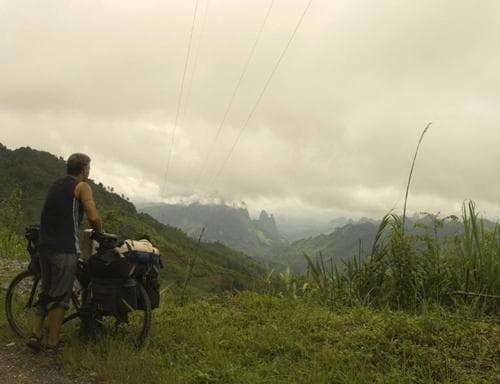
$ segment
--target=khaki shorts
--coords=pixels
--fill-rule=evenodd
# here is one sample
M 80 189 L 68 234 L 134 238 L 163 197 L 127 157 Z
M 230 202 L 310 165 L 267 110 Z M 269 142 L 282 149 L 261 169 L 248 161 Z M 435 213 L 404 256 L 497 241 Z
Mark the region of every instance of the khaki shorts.
M 42 286 L 42 290 L 39 296 L 39 299 L 35 307 L 37 315 L 46 316 L 49 311 L 54 308 L 61 308 L 68 309 L 76 272 L 77 260 L 77 254 L 46 251 L 40 255 L 40 261 Z

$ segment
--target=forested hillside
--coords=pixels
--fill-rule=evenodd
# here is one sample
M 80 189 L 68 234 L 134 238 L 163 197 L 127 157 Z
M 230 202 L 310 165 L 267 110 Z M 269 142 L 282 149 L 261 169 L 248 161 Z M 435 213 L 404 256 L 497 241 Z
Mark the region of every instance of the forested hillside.
M 352 221 L 348 224 L 337 228 L 330 233 L 295 241 L 283 253 L 278 255 L 276 261 L 290 265 L 295 272 L 305 272 L 307 265 L 307 260 L 303 255 L 307 255 L 314 259 L 321 255 L 326 259 L 333 259 L 334 264 L 341 267 L 348 261 L 354 258 L 362 261 L 371 254 L 373 245 L 380 221 L 362 219 L 356 222 Z M 432 214 L 424 213 L 407 219 L 406 224 L 408 235 L 422 239 L 429 237 L 439 242 L 443 241 L 451 236 L 463 233 L 464 227 L 459 218 L 454 216 L 442 217 Z M 494 228 L 495 223 L 485 219 L 483 224 L 488 228 Z
M 96 203 L 103 217 L 106 231 L 116 233 L 125 238 L 134 238 L 143 234 L 149 234 L 162 253 L 165 266 L 161 273 L 166 285 L 174 291 L 184 284 L 186 268 L 191 262 L 194 266 L 190 287 L 194 294 L 236 289 L 252 289 L 261 286 L 264 273 L 262 267 L 253 259 L 220 243 L 209 243 L 203 242 L 199 245 L 179 229 L 160 223 L 147 214 L 137 212 L 133 204 L 99 183 L 92 182 Z M 0 202 L 3 209 L 12 213 L 12 208 L 20 213 L 14 217 L 7 215 L 0 216 L 0 222 L 5 231 L 13 225 L 17 227 L 13 228 L 19 235 L 26 224 L 39 222 L 39 217 L 46 193 L 52 182 L 66 173 L 65 160 L 49 153 L 32 149 L 28 147 L 11 150 L 0 144 Z

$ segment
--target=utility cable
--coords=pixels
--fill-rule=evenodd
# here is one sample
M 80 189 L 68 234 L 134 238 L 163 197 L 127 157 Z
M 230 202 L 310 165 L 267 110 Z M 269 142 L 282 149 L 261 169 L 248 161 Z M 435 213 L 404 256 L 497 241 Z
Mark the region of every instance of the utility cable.
M 258 106 L 268 87 L 281 62 L 292 42 L 313 0 L 310 0 L 305 8 L 296 25 L 294 30 L 285 47 L 279 57 L 267 80 L 266 81 L 263 88 L 250 112 L 247 118 L 239 132 L 229 152 L 215 176 L 211 181 L 210 186 L 214 185 L 216 181 L 221 174 L 226 164 L 229 160 L 233 153 L 241 137 Z
M 167 183 L 167 179 L 169 171 L 172 154 L 175 141 L 175 135 L 178 123 L 179 116 L 181 107 L 184 88 L 185 79 L 188 65 L 190 54 L 193 34 L 197 12 L 199 0 L 196 0 L 193 14 L 193 18 L 192 23 L 187 52 L 184 67 L 180 90 L 178 98 L 176 115 L 175 120 L 171 141 L 167 163 L 165 171 L 164 180 L 160 196 L 164 194 Z
M 180 119 L 181 126 L 185 120 L 188 113 L 188 109 L 191 93 L 192 86 L 193 82 L 197 69 L 199 54 L 205 28 L 209 5 L 210 5 L 210 0 L 207 0 L 205 6 L 203 13 L 200 32 L 199 33 L 198 44 L 196 45 L 193 63 L 191 71 L 191 75 L 188 83 L 184 105 L 184 111 Z
M 247 72 L 251 61 L 255 52 L 257 46 L 261 38 L 263 31 L 268 19 L 274 3 L 274 0 L 271 0 L 264 19 L 260 27 L 255 40 L 251 48 L 242 72 L 239 78 L 231 96 L 218 129 L 213 139 L 206 156 L 203 162 L 199 172 L 195 180 L 193 188 L 195 188 L 200 180 L 201 176 L 205 170 L 209 159 L 211 156 L 215 147 L 215 145 L 221 133 L 236 96 L 244 78 Z

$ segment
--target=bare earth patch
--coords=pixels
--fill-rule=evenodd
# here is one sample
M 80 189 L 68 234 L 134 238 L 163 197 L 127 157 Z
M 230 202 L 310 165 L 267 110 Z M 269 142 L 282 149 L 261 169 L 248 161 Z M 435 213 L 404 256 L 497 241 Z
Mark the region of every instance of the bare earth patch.
M 73 377 L 64 372 L 60 356 L 50 356 L 42 352 L 35 354 L 24 345 L 23 341 L 17 338 L 5 336 L 0 338 L 0 383 L 4 384 L 45 384 L 49 383 L 54 384 L 95 384 L 98 382 L 93 378 Z M 3 297 L 7 288 L 12 278 L 27 267 L 27 262 L 21 262 L 14 260 L 0 259 L 0 293 Z M 0 310 L 3 310 L 3 301 Z M 2 324 L 1 329 L 7 324 Z M 5 334 L 10 333 L 7 330 Z
M 2 344 L 0 348 L 0 383 L 11 384 L 44 384 L 48 383 L 55 384 L 97 384 L 96 380 L 92 378 L 72 377 L 65 373 L 62 367 L 60 357 L 56 356 L 48 356 L 42 352 L 37 354 L 32 353 L 27 347 L 16 341 L 6 345 Z

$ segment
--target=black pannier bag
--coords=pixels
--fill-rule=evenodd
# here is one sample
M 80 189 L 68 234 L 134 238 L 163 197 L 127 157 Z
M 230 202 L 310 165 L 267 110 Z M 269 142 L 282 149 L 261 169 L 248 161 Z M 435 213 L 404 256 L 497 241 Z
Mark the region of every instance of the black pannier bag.
M 162 265 L 159 255 L 153 255 L 149 262 L 135 263 L 132 275 L 142 285 L 149 297 L 152 309 L 158 308 L 160 303 L 160 291 L 159 270 Z M 134 252 L 130 252 L 125 255 L 130 260 L 137 260 L 137 254 Z M 138 302 L 138 309 L 144 309 L 142 302 Z
M 160 291 L 159 270 L 162 266 L 159 250 L 152 245 L 145 235 L 141 240 L 125 240 L 121 246 L 117 250 L 133 264 L 133 268 L 131 275 L 141 283 L 149 297 L 152 309 L 158 308 L 160 303 Z M 144 309 L 143 302 L 138 302 L 138 309 Z
M 108 249 L 99 251 L 89 259 L 89 268 L 91 276 L 93 277 L 105 279 L 126 279 L 130 277 L 134 267 L 132 263 L 125 257 L 113 249 Z
M 133 278 L 123 279 L 97 278 L 93 277 L 92 279 L 91 286 L 93 302 L 96 306 L 96 309 L 110 315 L 119 316 L 138 309 L 137 294 L 137 287 L 136 282 Z

